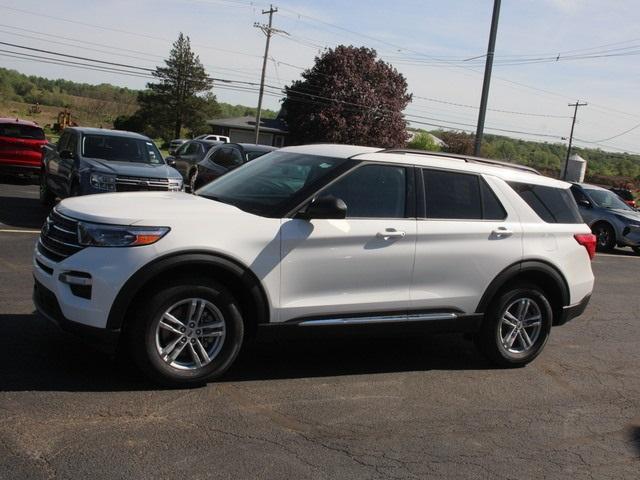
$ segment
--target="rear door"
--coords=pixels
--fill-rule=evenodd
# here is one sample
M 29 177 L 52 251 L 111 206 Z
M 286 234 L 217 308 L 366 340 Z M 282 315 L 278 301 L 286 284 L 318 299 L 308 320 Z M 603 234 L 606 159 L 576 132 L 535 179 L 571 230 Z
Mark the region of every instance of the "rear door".
M 369 164 L 357 167 L 324 190 L 318 195 L 332 195 L 343 200 L 347 206 L 347 218 L 340 220 L 314 219 L 310 220 L 290 219 L 284 221 L 281 232 L 282 244 L 282 274 L 280 322 L 308 316 L 321 316 L 327 319 L 342 315 L 378 316 L 386 312 L 403 313 L 408 309 L 415 248 L 416 228 L 413 168 L 400 165 Z
M 467 313 L 473 313 L 490 282 L 506 267 L 522 259 L 523 252 L 521 224 L 515 210 L 505 201 L 498 198 L 495 180 L 491 177 L 446 170 L 420 169 L 422 176 L 419 185 L 422 199 L 419 205 L 420 216 L 417 225 L 416 260 L 411 297 L 411 305 L 413 310 L 457 310 Z

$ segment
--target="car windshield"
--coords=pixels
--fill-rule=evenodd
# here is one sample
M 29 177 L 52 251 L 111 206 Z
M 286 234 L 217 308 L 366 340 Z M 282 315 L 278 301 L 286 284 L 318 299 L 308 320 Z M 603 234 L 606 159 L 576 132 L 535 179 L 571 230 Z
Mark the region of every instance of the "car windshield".
M 122 136 L 108 135 L 84 135 L 82 142 L 82 156 L 85 157 L 111 161 L 118 161 L 151 164 L 164 164 L 161 154 L 153 142 L 147 140 Z
M 305 189 L 309 189 L 335 172 L 337 168 L 346 163 L 347 159 L 277 151 L 268 153 L 256 161 L 249 162 L 199 189 L 196 193 L 200 196 L 225 203 L 231 204 L 246 211 L 260 215 L 269 216 L 286 204 L 298 194 L 302 194 Z
M 0 124 L 0 136 L 25 139 L 45 140 L 45 135 L 43 130 L 39 127 L 20 124 L 13 124 L 10 123 L 6 124 Z
M 607 190 L 593 189 L 584 188 L 591 198 L 596 204 L 597 206 L 609 209 L 634 210 L 624 203 L 617 194 Z

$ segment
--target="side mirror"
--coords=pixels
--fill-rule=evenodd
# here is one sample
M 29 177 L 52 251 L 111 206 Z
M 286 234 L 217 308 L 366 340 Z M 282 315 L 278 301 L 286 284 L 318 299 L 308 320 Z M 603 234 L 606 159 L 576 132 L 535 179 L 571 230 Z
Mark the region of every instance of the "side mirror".
M 342 219 L 346 218 L 347 206 L 343 200 L 330 195 L 316 198 L 313 202 L 308 205 L 305 210 L 298 213 L 295 217 L 309 220 L 312 219 Z
M 167 158 L 166 161 L 167 165 L 171 167 L 175 167 L 176 166 L 176 162 L 174 158 Z
M 74 153 L 72 151 L 68 150 L 62 150 L 59 154 L 60 158 L 63 159 L 74 159 L 75 157 Z
M 583 199 L 578 202 L 578 205 L 582 207 L 591 208 L 592 206 L 591 202 L 587 200 Z

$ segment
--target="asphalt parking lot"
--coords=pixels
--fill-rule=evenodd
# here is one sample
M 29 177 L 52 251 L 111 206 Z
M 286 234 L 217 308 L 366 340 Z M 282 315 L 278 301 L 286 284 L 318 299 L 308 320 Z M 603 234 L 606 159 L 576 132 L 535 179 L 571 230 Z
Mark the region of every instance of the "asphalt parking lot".
M 499 478 L 522 479 L 558 478 L 635 479 L 640 478 L 640 294 L 640 258 L 625 250 L 597 257 L 593 264 L 597 279 L 594 297 L 585 315 L 554 331 L 542 356 L 524 369 L 493 370 L 468 342 L 456 336 L 381 336 L 334 338 L 263 339 L 244 351 L 238 363 L 222 382 L 191 390 L 156 390 L 124 362 L 117 362 L 61 333 L 32 313 L 30 259 L 37 232 L 46 214 L 37 201 L 37 186 L 0 184 L 0 479 L 105 478 L 292 478 Z

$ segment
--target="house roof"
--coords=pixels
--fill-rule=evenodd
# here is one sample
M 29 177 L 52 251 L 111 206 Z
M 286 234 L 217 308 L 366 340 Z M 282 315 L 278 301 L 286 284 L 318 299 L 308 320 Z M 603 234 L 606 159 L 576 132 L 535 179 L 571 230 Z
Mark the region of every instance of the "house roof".
M 208 120 L 206 124 L 213 126 L 251 130 L 255 129 L 255 116 L 243 116 L 241 117 L 225 118 Z M 282 119 L 271 119 L 261 118 L 260 125 L 260 131 L 262 132 L 286 134 L 288 133 L 288 128 Z

